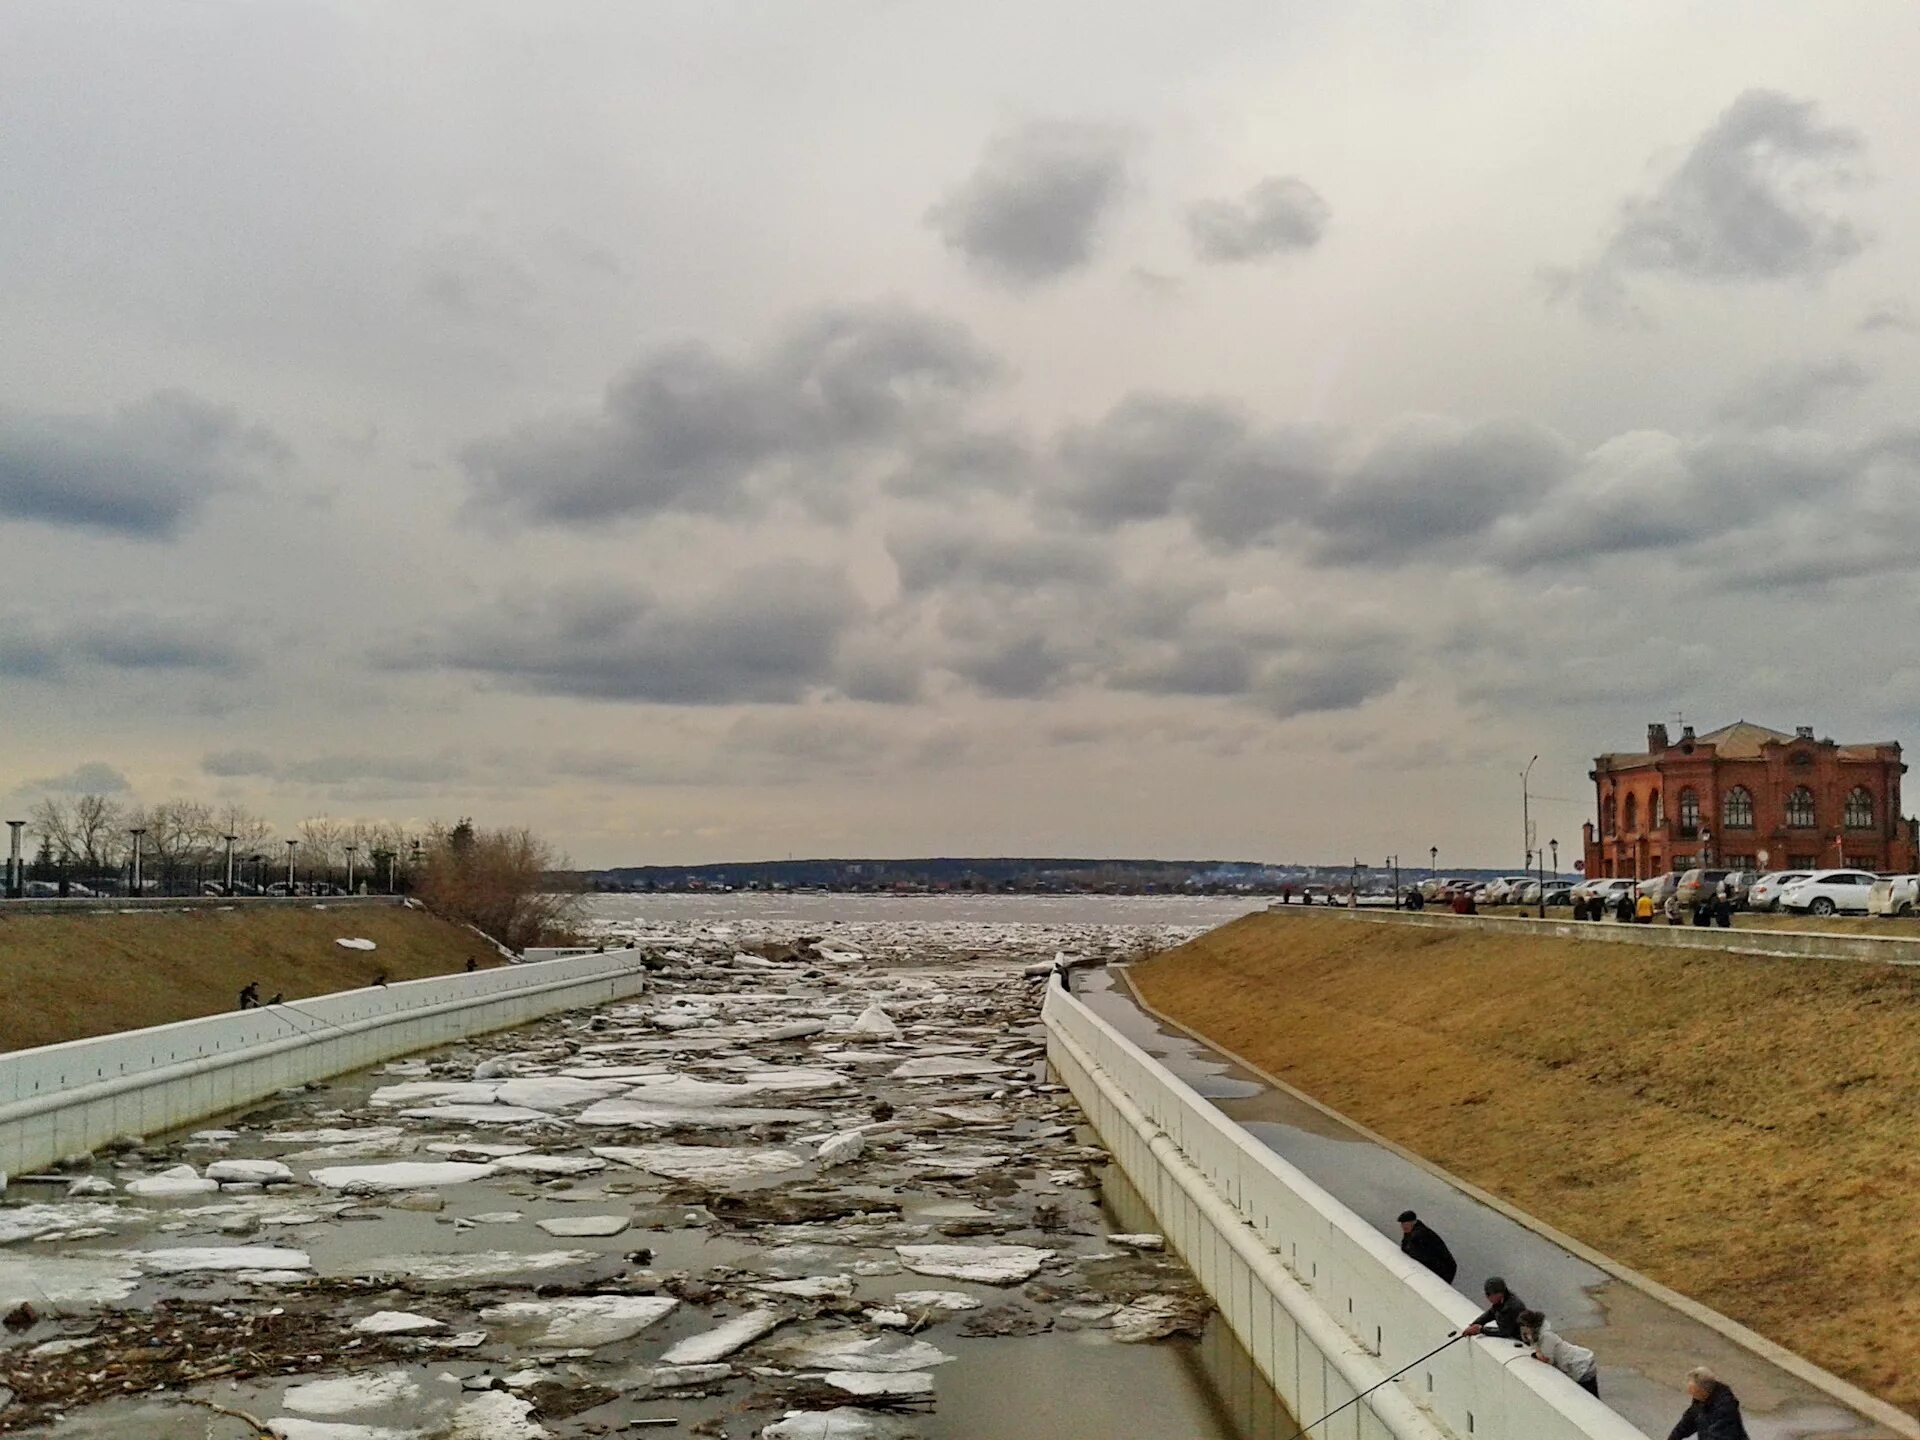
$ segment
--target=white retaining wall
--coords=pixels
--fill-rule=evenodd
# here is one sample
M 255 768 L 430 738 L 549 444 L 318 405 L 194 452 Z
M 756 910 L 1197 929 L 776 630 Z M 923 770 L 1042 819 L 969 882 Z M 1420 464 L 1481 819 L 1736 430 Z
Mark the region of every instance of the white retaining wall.
M 624 950 L 372 987 L 0 1055 L 0 1171 L 20 1174 L 126 1134 L 152 1135 L 250 1103 L 284 1089 L 555 1013 L 639 994 L 647 976 L 637 951 Z
M 1304 1426 L 1431 1350 L 1479 1313 L 1471 1301 L 1401 1254 L 1396 1245 L 1245 1131 L 1060 986 L 1050 982 L 1044 1011 L 1051 1063 L 1257 1366 Z M 1510 1342 L 1466 1338 L 1313 1431 L 1325 1440 L 1430 1440 L 1449 1434 L 1479 1440 L 1645 1440 L 1639 1429 Z

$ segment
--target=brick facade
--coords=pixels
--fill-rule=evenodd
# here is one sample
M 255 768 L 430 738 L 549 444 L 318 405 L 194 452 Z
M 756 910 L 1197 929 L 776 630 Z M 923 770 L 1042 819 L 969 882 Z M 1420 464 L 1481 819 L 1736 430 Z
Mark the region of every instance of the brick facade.
M 1644 877 L 1698 865 L 1761 870 L 1855 867 L 1871 871 L 1909 873 L 1920 867 L 1915 822 L 1900 817 L 1902 762 L 1899 743 L 1843 744 L 1815 737 L 1808 726 L 1791 735 L 1742 721 L 1697 737 L 1690 725 L 1673 741 L 1664 725 L 1649 726 L 1647 751 L 1599 755 L 1590 774 L 1596 788 L 1596 819 L 1584 825 L 1586 874 L 1597 877 Z

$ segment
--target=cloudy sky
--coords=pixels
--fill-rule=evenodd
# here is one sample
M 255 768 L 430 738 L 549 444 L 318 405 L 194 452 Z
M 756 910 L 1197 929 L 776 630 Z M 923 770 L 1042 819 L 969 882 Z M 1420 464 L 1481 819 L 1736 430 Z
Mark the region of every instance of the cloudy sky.
M 1920 525 L 1920 129 L 1911 122 L 1920 44 L 1909 3 L 1476 3 L 566 4 L 12 0 L 0 13 L 0 535 L 0 704 L 9 806 L 61 785 L 247 801 L 275 818 L 474 816 L 540 827 L 583 863 L 974 852 L 1375 859 L 1389 852 L 1517 864 L 1520 770 L 1535 752 L 1541 836 L 1574 848 L 1595 751 L 1634 746 L 1650 719 L 1811 724 L 1842 739 L 1918 738 Z

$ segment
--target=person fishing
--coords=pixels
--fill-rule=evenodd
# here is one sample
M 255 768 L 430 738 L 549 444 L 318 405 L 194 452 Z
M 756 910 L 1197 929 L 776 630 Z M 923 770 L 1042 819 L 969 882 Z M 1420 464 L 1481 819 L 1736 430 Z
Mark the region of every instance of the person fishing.
M 1488 1335 L 1517 1341 L 1521 1339 L 1521 1316 L 1526 1307 L 1521 1298 L 1511 1292 L 1504 1278 L 1494 1275 L 1485 1281 L 1483 1291 L 1489 1305 L 1476 1319 L 1462 1330 L 1462 1334 L 1470 1336 Z
M 258 981 L 250 981 L 239 991 L 238 1008 L 242 1011 L 253 1008 L 258 1008 L 260 1004 Z
M 1553 1366 L 1595 1396 L 1599 1395 L 1596 1358 L 1593 1351 L 1573 1344 L 1553 1331 L 1542 1312 L 1529 1309 L 1520 1314 L 1521 1339 L 1532 1345 L 1534 1358 Z
M 1401 1252 L 1449 1283 L 1453 1281 L 1457 1272 L 1457 1262 L 1442 1237 L 1420 1220 L 1415 1211 L 1407 1209 L 1397 1217 L 1402 1231 Z
M 1688 1373 L 1689 1407 L 1669 1433 L 1668 1440 L 1686 1440 L 1690 1436 L 1701 1440 L 1749 1440 L 1737 1398 L 1732 1390 L 1706 1367 L 1696 1367 Z

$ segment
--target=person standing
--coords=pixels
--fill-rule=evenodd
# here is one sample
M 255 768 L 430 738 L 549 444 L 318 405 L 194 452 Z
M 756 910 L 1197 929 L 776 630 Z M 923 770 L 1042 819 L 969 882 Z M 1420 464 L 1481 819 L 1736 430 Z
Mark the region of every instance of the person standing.
M 1650 924 L 1654 913 L 1654 903 L 1650 894 L 1640 893 L 1634 907 L 1634 913 L 1638 924 Z
M 1442 1237 L 1419 1220 L 1415 1210 L 1402 1211 L 1398 1218 L 1402 1232 L 1401 1251 L 1451 1285 L 1457 1272 L 1457 1262 Z
M 1622 889 L 1615 906 L 1615 918 L 1619 923 L 1630 924 L 1634 922 L 1635 906 L 1633 892 L 1629 889 Z
M 1597 1398 L 1599 1394 L 1596 1359 L 1593 1351 L 1573 1344 L 1550 1329 L 1543 1312 L 1528 1309 L 1520 1315 L 1521 1338 L 1532 1345 L 1535 1358 L 1556 1368 Z
M 1463 1329 L 1462 1334 L 1470 1336 L 1487 1335 L 1518 1341 L 1521 1337 L 1520 1317 L 1527 1307 L 1520 1298 L 1512 1293 L 1503 1277 L 1493 1276 L 1484 1281 L 1483 1292 L 1489 1305 L 1475 1320 Z
M 1748 1440 L 1737 1396 L 1706 1367 L 1695 1367 L 1688 1374 L 1688 1392 L 1692 1402 L 1669 1434 L 1668 1440 L 1686 1440 L 1690 1436 L 1701 1440 Z

